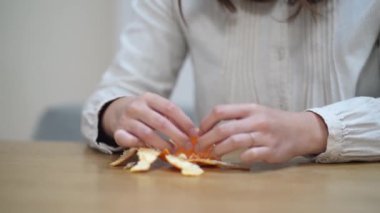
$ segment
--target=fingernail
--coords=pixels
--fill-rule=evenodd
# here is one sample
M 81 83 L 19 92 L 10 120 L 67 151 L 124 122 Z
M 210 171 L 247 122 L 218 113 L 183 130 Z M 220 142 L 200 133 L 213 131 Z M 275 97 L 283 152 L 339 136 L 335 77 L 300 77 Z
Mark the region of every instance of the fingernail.
M 193 128 L 189 130 L 191 131 L 190 132 L 191 136 L 198 136 L 200 131 L 199 128 Z
M 114 138 L 118 137 L 122 137 L 124 139 L 128 138 L 126 136 L 126 135 L 125 131 L 120 129 L 119 129 L 115 131 L 113 137 L 114 135 Z
M 173 147 L 176 149 L 177 148 L 177 144 L 171 139 L 170 138 L 167 142 Z

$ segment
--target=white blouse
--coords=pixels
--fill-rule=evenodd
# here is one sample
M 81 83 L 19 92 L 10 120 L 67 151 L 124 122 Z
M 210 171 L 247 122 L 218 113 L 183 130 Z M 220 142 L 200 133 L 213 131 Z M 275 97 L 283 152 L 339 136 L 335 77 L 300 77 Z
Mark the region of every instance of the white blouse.
M 109 154 L 118 149 L 96 140 L 98 135 L 98 113 L 104 104 L 118 97 L 136 95 L 149 91 L 168 97 L 175 83 L 178 72 L 187 54 L 191 57 L 194 69 L 196 109 L 199 118 L 205 116 L 214 105 L 230 103 L 254 103 L 290 111 L 299 111 L 310 110 L 320 115 L 326 123 L 329 133 L 326 151 L 315 158 L 317 162 L 375 161 L 380 160 L 380 98 L 371 98 L 380 96 L 380 53 L 377 39 L 380 31 L 380 0 L 331 0 L 318 4 L 317 9 L 320 14 L 313 15 L 305 9 L 293 20 L 287 21 L 297 8 L 288 6 L 285 1 L 279 0 L 273 3 L 256 3 L 245 0 L 232 0 L 237 8 L 237 13 L 230 13 L 215 0 L 200 0 L 182 1 L 183 19 L 181 16 L 177 0 L 137 0 L 132 3 L 137 16 L 133 23 L 128 26 L 121 38 L 121 48 L 116 58 L 102 78 L 100 85 L 85 105 L 83 112 L 82 131 L 91 146 Z

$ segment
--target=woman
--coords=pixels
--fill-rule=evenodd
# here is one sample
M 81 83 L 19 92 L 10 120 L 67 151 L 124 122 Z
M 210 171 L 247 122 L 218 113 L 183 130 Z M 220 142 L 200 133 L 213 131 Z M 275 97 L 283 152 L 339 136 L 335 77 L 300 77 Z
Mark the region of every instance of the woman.
M 147 146 L 162 149 L 167 148 L 190 147 L 189 137 L 199 135 L 198 151 L 213 147 L 216 157 L 242 148 L 241 161 L 248 163 L 260 161 L 272 163 L 284 162 L 296 156 L 315 156 L 316 162 L 376 161 L 380 159 L 380 99 L 376 98 L 380 93 L 380 55 L 377 41 L 380 29 L 380 2 L 376 0 L 305 0 L 279 1 L 222 0 L 216 1 L 140 0 L 133 3 L 138 17 L 126 30 L 123 36 L 121 49 L 114 62 L 104 75 L 100 85 L 88 101 L 83 112 L 82 130 L 92 146 L 108 153 L 127 147 Z M 175 83 L 178 71 L 187 53 L 192 58 L 195 76 L 196 112 L 202 120 L 198 129 L 181 110 L 167 99 Z M 168 135 L 176 144 L 167 143 L 159 134 Z

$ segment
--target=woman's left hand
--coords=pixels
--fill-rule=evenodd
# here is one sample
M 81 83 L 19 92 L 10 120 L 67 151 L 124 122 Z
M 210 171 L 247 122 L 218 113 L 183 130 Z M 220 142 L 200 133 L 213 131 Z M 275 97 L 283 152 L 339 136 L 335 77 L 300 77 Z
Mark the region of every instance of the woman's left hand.
M 241 161 L 245 163 L 261 162 L 272 163 L 280 163 L 285 162 L 297 156 L 322 153 L 326 149 L 327 137 L 328 133 L 327 128 L 323 120 L 317 115 L 311 112 L 289 112 L 270 108 L 254 104 L 232 104 L 216 106 L 212 111 L 201 123 L 200 129 L 201 135 L 198 141 L 197 151 L 205 150 L 211 146 L 214 146 L 214 154 L 218 157 L 238 149 L 245 149 L 240 156 Z

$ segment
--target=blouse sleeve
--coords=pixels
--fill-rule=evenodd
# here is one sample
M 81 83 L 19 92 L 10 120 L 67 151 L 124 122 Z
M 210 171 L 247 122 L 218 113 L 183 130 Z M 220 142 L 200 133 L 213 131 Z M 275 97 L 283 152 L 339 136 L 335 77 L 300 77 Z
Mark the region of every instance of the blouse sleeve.
M 162 0 L 158 1 L 146 0 L 134 0 L 132 5 L 136 15 L 134 20 L 125 30 L 121 37 L 121 46 L 119 52 L 111 65 L 102 77 L 101 81 L 95 92 L 91 95 L 84 107 L 82 114 L 82 133 L 89 142 L 89 145 L 98 149 L 106 153 L 111 153 L 120 149 L 117 147 L 113 147 L 102 141 L 97 141 L 98 133 L 99 112 L 105 104 L 119 97 L 138 95 L 147 91 L 156 93 L 167 98 L 175 84 L 176 77 L 186 55 L 187 47 L 178 19 L 176 0 Z
M 329 134 L 328 137 L 327 148 L 325 152 L 320 154 L 316 157 L 316 162 L 323 163 L 331 163 L 355 161 L 380 161 L 380 98 L 362 97 L 357 97 L 351 99 L 339 102 L 334 104 L 319 108 L 310 109 L 309 111 L 316 113 L 322 117 L 327 125 Z

